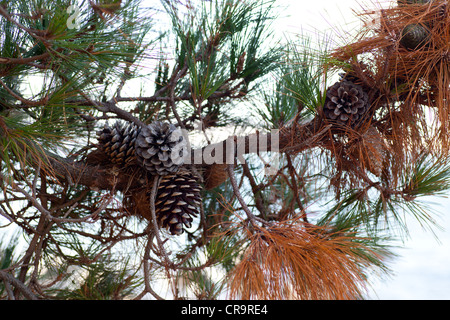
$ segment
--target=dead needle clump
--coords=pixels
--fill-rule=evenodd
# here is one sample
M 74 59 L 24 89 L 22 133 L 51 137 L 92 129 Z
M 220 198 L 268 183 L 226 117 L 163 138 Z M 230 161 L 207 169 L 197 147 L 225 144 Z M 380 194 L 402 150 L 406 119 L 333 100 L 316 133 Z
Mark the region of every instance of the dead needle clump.
M 261 228 L 250 237 L 250 244 L 244 253 L 242 259 L 231 273 L 230 278 L 230 294 L 232 298 L 249 299 L 310 299 L 314 300 L 331 299 L 359 299 L 364 292 L 366 279 L 362 270 L 370 264 L 359 252 L 365 251 L 371 255 L 376 254 L 361 243 L 358 238 L 350 234 L 335 234 L 327 232 L 324 228 L 302 224 L 291 224 L 281 223 L 267 229 Z

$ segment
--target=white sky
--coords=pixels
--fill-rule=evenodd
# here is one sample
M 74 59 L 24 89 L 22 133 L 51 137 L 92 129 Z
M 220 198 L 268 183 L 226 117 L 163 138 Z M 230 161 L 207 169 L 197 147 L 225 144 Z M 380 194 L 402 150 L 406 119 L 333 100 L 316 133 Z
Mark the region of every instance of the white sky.
M 410 228 L 410 238 L 403 243 L 399 242 L 394 244 L 403 247 L 395 251 L 399 256 L 390 266 L 394 273 L 393 277 L 382 282 L 378 281 L 373 284 L 373 293 L 368 296 L 372 299 L 450 299 L 450 199 L 435 198 L 433 207 L 440 215 L 439 224 L 444 227 L 444 231 L 435 230 L 438 241 L 432 233 L 424 231 L 413 218 L 406 219 Z M 376 9 L 375 0 L 343 0 L 337 1 L 329 0 L 300 1 L 296 0 L 277 0 L 279 4 L 288 8 L 284 11 L 291 17 L 283 17 L 275 26 L 279 32 L 284 32 L 289 34 L 291 38 L 297 33 L 315 34 L 326 31 L 337 38 L 345 36 L 360 25 L 353 11 L 361 12 L 361 3 L 367 9 L 372 8 Z M 385 6 L 392 1 L 380 0 Z

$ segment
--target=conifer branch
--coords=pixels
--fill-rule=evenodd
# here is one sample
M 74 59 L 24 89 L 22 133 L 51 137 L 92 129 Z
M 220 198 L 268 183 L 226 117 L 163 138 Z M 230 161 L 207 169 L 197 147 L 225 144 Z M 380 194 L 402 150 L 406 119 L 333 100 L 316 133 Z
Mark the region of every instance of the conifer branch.
M 52 2 L 40 1 L 32 13 L 26 0 L 0 5 L 0 24 L 5 31 L 0 40 L 0 135 L 1 183 L 0 215 L 7 220 L 5 228 L 16 224 L 30 241 L 18 260 L 1 271 L 0 298 L 127 298 L 138 268 L 144 268 L 136 299 L 149 295 L 159 300 L 164 297 L 154 283 L 155 274 L 168 280 L 173 296 L 215 297 L 226 290 L 232 298 L 299 299 L 360 299 L 367 282 L 365 271 L 374 267 L 384 271 L 385 252 L 378 245 L 381 218 L 403 223 L 400 208 L 422 221 L 433 221 L 431 215 L 418 205 L 421 195 L 441 195 L 450 189 L 448 118 L 449 85 L 448 30 L 449 13 L 441 2 L 395 6 L 376 14 L 380 24 L 364 23 L 356 41 L 328 52 L 329 40 L 321 42 L 319 51 L 307 40 L 289 40 L 285 48 L 269 43 L 268 23 L 273 17 L 274 1 L 217 1 L 209 4 L 189 2 L 189 10 L 178 10 L 178 1 L 162 1 L 172 24 L 169 36 L 148 34 L 154 26 L 135 1 L 112 1 L 111 6 L 87 1 L 79 30 L 67 28 L 67 11 Z M 172 138 L 172 128 L 191 130 L 200 119 L 207 143 L 190 151 L 183 165 L 174 165 L 168 157 L 182 141 Z M 154 93 L 128 93 L 126 83 L 149 71 L 141 67 L 154 57 L 151 46 L 160 41 L 163 52 L 158 52 Z M 261 131 L 211 143 L 205 130 L 253 125 Z M 109 268 L 102 259 L 123 253 L 115 248 L 120 244 L 137 260 L 134 266 Z M 22 86 L 35 73 L 44 77 L 37 94 L 31 97 Z M 419 24 L 416 35 L 425 36 L 423 47 L 408 43 L 403 31 Z M 270 176 L 257 175 L 272 164 L 267 158 L 279 152 L 281 164 Z M 325 202 L 330 209 L 313 213 L 317 219 L 310 219 L 310 204 Z M 233 114 L 250 105 L 256 110 L 251 119 Z M 210 280 L 208 267 L 226 275 L 223 281 Z M 78 279 L 70 275 L 69 266 L 87 271 Z M 160 133 L 154 120 L 170 122 Z M 429 111 L 438 119 L 431 126 L 427 119 Z M 340 79 L 329 85 L 333 73 L 340 73 Z M 112 127 L 102 120 L 119 119 Z M 77 289 L 64 287 L 73 280 Z
M 236 197 L 241 205 L 242 208 L 254 229 L 257 225 L 256 224 L 256 219 L 252 212 L 251 212 L 241 194 L 234 175 L 234 165 L 230 163 L 227 167 L 227 170 L 233 190 L 233 191 L 236 196 Z

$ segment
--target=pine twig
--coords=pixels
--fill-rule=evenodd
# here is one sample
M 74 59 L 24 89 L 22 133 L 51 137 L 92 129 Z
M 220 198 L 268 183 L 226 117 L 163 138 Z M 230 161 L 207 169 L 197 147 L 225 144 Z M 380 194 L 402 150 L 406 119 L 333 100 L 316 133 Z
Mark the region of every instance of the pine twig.
M 256 223 L 256 218 L 250 210 L 242 197 L 238 186 L 236 180 L 234 173 L 234 164 L 228 164 L 227 169 L 231 184 L 235 195 L 241 205 L 242 208 L 246 214 L 252 226 L 256 228 L 258 227 Z
M 164 248 L 164 245 L 162 240 L 161 239 L 158 224 L 156 217 L 155 208 L 155 200 L 159 184 L 161 180 L 161 176 L 156 176 L 153 181 L 153 183 L 150 196 L 150 210 L 151 214 L 153 231 L 157 241 L 160 253 L 163 257 L 167 265 L 168 266 L 172 266 L 173 264 L 169 258 Z
M 34 101 L 26 99 L 22 97 L 17 94 L 12 90 L 0 79 L 0 85 L 2 85 L 5 89 L 10 94 L 16 99 L 23 103 L 25 106 L 30 107 L 40 106 L 45 105 L 48 101 L 49 99 L 48 94 L 46 95 L 41 99 L 37 101 Z
M 36 39 L 41 41 L 47 45 L 48 45 L 48 40 L 40 36 L 39 35 L 37 31 L 40 31 L 38 30 L 34 30 L 26 27 L 12 18 L 5 8 L 1 5 L 0 6 L 0 15 L 4 16 L 8 21 L 14 24 L 19 28 L 30 34 L 30 35 Z
M 15 286 L 15 288 L 23 294 L 27 299 L 34 300 L 38 300 L 38 299 L 34 293 L 22 282 L 17 279 L 8 273 L 2 270 L 0 270 L 0 278 L 2 278 L 3 279 L 5 283 L 9 283 Z
M 255 180 L 250 171 L 248 164 L 245 161 L 243 164 L 242 162 L 243 173 L 248 179 L 249 180 L 253 195 L 254 195 L 255 203 L 256 207 L 260 213 L 264 216 L 268 215 L 267 214 L 267 210 L 264 206 L 263 200 L 260 191 L 260 186 L 258 186 Z
M 180 128 L 185 129 L 185 127 L 176 109 L 175 102 L 175 97 L 174 90 L 175 92 L 175 87 L 179 79 L 185 75 L 188 69 L 188 66 L 186 62 L 184 66 L 180 71 L 175 73 L 170 81 L 168 85 L 169 91 L 169 100 L 167 103 L 168 108 L 170 106 L 173 113 L 180 127 Z

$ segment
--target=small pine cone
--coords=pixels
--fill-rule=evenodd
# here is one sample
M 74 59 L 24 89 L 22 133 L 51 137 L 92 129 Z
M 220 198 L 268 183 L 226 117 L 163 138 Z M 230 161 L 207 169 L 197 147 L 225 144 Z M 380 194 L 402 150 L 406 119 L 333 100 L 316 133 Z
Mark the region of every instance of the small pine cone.
M 138 163 L 149 172 L 154 175 L 165 175 L 177 172 L 182 164 L 186 149 L 187 144 L 180 130 L 177 130 L 174 125 L 157 121 L 141 129 L 140 133 L 136 140 L 136 154 Z
M 408 50 L 412 50 L 419 49 L 425 45 L 430 37 L 430 31 L 424 26 L 420 24 L 411 24 L 404 27 L 400 41 L 400 44 Z
M 166 228 L 173 234 L 178 235 L 184 233 L 183 225 L 190 229 L 194 217 L 198 216 L 201 198 L 200 191 L 200 187 L 198 181 L 192 173 L 186 171 L 171 175 L 166 175 L 161 179 L 155 201 L 155 212 L 159 223 L 161 227 Z
M 360 86 L 348 81 L 340 81 L 331 86 L 327 91 L 325 104 L 323 109 L 326 119 L 333 120 L 341 123 L 353 125 L 357 123 L 368 109 L 368 96 Z
M 122 126 L 120 122 L 117 122 L 111 127 L 106 123 L 103 129 L 97 132 L 99 149 L 103 151 L 113 164 L 128 166 L 136 160 L 135 151 L 135 142 L 140 130 L 134 123 L 127 124 L 126 127 Z

